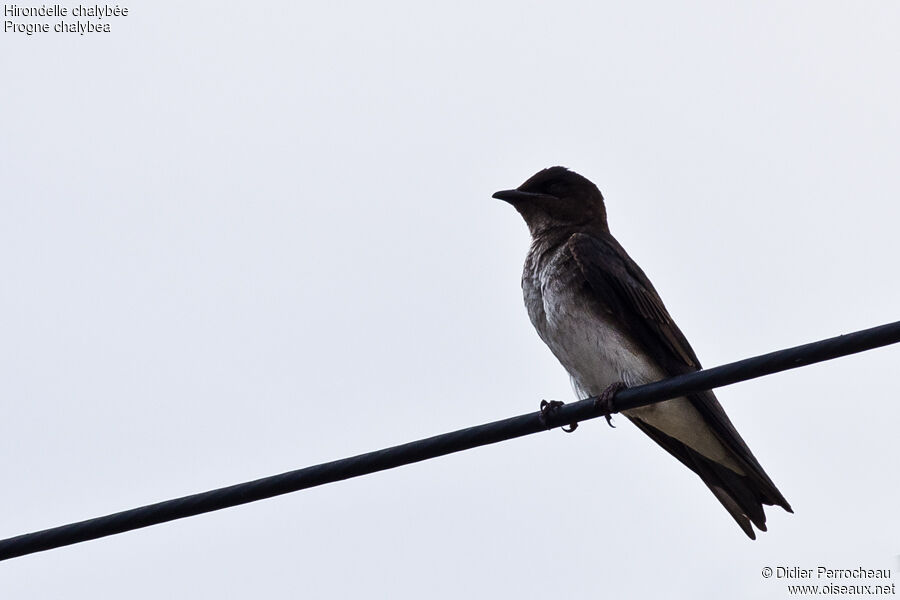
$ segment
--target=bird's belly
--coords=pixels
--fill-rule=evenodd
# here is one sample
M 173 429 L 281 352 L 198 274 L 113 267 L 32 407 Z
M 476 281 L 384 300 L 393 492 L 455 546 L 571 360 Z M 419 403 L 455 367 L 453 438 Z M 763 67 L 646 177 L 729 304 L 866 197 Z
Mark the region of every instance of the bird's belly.
M 581 398 L 597 396 L 613 383 L 622 381 L 628 388 L 666 378 L 667 374 L 644 353 L 639 352 L 631 338 L 609 319 L 603 319 L 588 307 L 581 305 L 573 299 L 558 296 L 544 298 L 540 311 L 534 311 L 531 318 L 541 337 L 570 375 L 577 395 Z M 730 467 L 738 473 L 742 471 L 688 398 L 681 397 L 643 407 L 622 411 L 629 418 L 638 419 L 689 446 L 706 457 Z
M 661 379 L 666 375 L 647 357 L 639 352 L 629 337 L 609 319 L 599 318 L 590 308 L 563 297 L 549 297 L 543 304 L 541 315 L 533 315 L 533 321 L 541 337 L 571 376 L 577 392 L 585 397 L 599 395 L 607 386 L 620 381 L 629 386 L 637 385 Z

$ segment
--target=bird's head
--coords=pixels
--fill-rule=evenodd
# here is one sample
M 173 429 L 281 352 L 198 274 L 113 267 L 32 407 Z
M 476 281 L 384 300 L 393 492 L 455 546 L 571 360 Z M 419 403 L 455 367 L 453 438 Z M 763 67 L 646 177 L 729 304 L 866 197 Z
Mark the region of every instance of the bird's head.
M 603 198 L 599 190 L 592 182 L 580 175 L 563 167 L 557 166 L 542 170 L 530 178 L 516 189 L 499 191 L 493 194 L 494 198 L 500 199 L 512 204 L 525 220 L 533 237 L 555 228 L 588 227 L 597 227 L 607 230 L 606 213 Z

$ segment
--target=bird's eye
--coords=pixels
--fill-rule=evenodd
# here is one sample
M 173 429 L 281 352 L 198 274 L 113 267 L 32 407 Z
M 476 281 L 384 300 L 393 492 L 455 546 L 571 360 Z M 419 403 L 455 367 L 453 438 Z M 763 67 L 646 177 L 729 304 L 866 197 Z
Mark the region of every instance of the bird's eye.
M 560 182 L 556 182 L 549 185 L 548 187 L 548 191 L 551 195 L 558 196 L 558 197 L 564 195 L 565 189 L 565 185 Z

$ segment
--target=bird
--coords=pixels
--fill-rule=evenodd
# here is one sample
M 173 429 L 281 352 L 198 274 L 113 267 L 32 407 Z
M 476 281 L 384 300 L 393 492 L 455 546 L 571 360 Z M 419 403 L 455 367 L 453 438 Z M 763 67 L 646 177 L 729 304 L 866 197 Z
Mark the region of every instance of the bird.
M 556 166 L 539 171 L 517 188 L 495 192 L 492 197 L 510 203 L 524 219 L 532 239 L 521 278 L 526 309 L 538 334 L 569 374 L 576 394 L 581 399 L 596 397 L 610 409 L 615 395 L 619 390 L 699 370 L 702 366 L 682 331 L 678 328 L 647 276 L 610 233 L 604 197 L 594 183 L 566 167 Z M 766 532 L 766 517 L 763 505 L 779 506 L 790 513 L 794 512 L 738 433 L 712 391 L 704 391 L 621 412 L 634 425 L 698 476 L 751 540 L 757 538 L 753 527 Z

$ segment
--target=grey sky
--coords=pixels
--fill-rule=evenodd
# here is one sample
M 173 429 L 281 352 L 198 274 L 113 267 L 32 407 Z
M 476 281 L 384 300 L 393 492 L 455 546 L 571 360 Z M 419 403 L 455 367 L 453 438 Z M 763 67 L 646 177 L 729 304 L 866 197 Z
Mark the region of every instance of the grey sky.
M 520 216 L 490 193 L 518 185 L 540 168 L 562 163 L 595 181 L 606 196 L 611 230 L 648 274 L 706 366 L 898 319 L 897 225 L 900 220 L 900 6 L 896 3 L 547 3 L 306 3 L 170 2 L 135 2 L 108 34 L 0 34 L 0 409 L 0 538 L 275 473 L 536 409 L 541 398 L 572 400 L 568 377 L 529 325 L 518 282 L 529 238 Z M 897 474 L 898 348 L 888 348 L 722 389 L 718 399 L 797 514 L 769 509 L 769 532 L 750 542 L 699 480 L 620 417 L 615 431 L 595 420 L 569 436 L 553 432 L 230 510 L 0 563 L 0 598 L 316 597 L 320 598 L 633 597 L 787 598 L 786 581 L 761 577 L 764 565 L 898 568 L 900 479 Z

